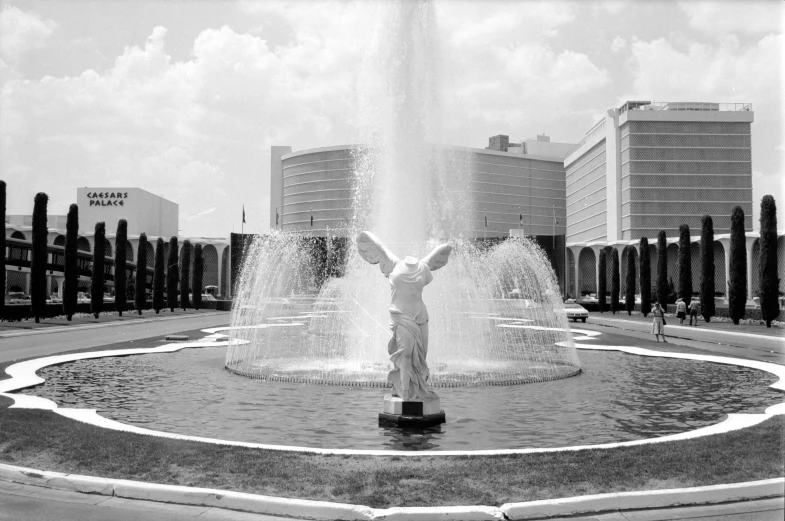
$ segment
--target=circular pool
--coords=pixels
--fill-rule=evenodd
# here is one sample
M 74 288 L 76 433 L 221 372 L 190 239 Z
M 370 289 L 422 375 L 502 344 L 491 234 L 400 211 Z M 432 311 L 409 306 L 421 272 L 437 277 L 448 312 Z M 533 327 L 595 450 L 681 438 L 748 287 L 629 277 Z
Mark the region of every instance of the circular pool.
M 367 450 L 466 450 L 589 445 L 653 438 L 692 430 L 722 421 L 730 413 L 758 413 L 782 399 L 782 393 L 769 387 L 778 377 L 764 371 L 738 366 L 690 360 L 638 356 L 612 351 L 581 351 L 582 374 L 572 378 L 523 386 L 451 388 L 438 389 L 448 418 L 445 424 L 429 429 L 380 428 L 376 423 L 385 389 L 324 386 L 260 381 L 235 375 L 222 368 L 226 347 L 210 346 L 163 353 L 81 360 L 38 370 L 45 384 L 21 392 L 51 399 L 62 407 L 95 409 L 104 417 L 153 430 L 220 439 L 276 445 Z

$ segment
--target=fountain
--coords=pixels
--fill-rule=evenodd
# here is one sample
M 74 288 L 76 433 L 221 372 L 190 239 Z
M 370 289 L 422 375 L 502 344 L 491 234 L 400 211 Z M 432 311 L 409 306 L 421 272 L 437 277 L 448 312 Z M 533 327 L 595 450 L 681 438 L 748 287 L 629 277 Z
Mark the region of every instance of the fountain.
M 421 259 L 441 242 L 452 246 L 449 263 L 434 279 L 425 296 L 430 315 L 429 386 L 446 387 L 519 384 L 565 378 L 581 372 L 551 264 L 535 243 L 518 237 L 492 246 L 468 236 L 472 214 L 466 195 L 469 191 L 469 156 L 440 145 L 439 64 L 433 3 L 400 1 L 380 6 L 379 26 L 360 78 L 361 145 L 355 151 L 354 213 L 338 241 L 329 237 L 324 241 L 328 253 L 318 252 L 320 241 L 298 234 L 275 232 L 260 238 L 249 248 L 236 293 L 230 342 L 224 366 L 235 373 L 270 381 L 297 382 L 364 387 L 389 387 L 387 376 L 393 368 L 386 347 L 390 339 L 388 281 L 362 259 L 354 241 L 361 230 L 372 230 L 393 252 Z M 342 243 L 341 256 L 329 249 Z M 313 262 L 320 255 L 327 263 Z

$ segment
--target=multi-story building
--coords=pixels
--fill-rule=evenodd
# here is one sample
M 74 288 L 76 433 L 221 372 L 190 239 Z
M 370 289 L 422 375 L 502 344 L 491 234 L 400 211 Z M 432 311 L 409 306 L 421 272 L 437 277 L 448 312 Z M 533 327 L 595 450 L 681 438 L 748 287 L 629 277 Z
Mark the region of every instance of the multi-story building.
M 670 235 L 678 234 L 679 225 L 686 224 L 692 229 L 699 229 L 702 215 L 713 215 L 716 233 L 729 233 L 731 209 L 738 204 L 745 210 L 747 229 L 752 230 L 751 125 L 754 115 L 749 104 L 690 103 L 659 103 L 644 101 L 631 101 L 611 111 L 589 131 L 579 145 L 564 161 L 567 174 L 567 242 L 611 241 L 655 236 L 661 229 Z

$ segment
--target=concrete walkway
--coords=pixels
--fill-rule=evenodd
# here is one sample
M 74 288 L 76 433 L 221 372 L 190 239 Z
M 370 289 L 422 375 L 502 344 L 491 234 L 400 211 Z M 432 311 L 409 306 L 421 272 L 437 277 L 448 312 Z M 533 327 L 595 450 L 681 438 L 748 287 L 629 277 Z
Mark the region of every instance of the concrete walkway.
M 785 363 L 785 331 L 782 336 L 760 335 L 747 331 L 741 326 L 739 331 L 724 331 L 702 327 L 695 327 L 675 325 L 668 318 L 668 323 L 665 327 L 666 338 L 670 342 L 709 351 L 715 354 L 726 354 L 730 356 L 742 356 L 780 364 Z M 577 324 L 578 328 L 586 327 L 594 330 L 611 332 L 648 340 L 655 339 L 651 334 L 651 322 L 633 319 L 627 319 L 622 315 L 615 316 L 607 314 L 591 313 L 586 324 Z
M 111 497 L 25 485 L 0 481 L 0 520 L 37 521 L 96 521 L 101 520 L 124 521 L 181 521 L 194 520 L 217 521 L 283 521 L 292 519 L 260 514 L 247 513 L 211 507 L 200 507 Z M 552 521 L 660 521 L 682 519 L 691 519 L 705 521 L 782 521 L 785 508 L 785 498 L 777 498 L 697 507 L 614 511 L 611 504 L 608 513 L 565 518 L 548 518 Z M 398 519 L 417 519 L 414 517 L 402 516 Z M 439 519 L 449 519 L 449 516 L 438 516 Z M 428 519 L 437 519 L 428 515 Z
M 227 312 L 206 312 L 197 314 L 143 319 L 127 322 L 108 322 L 100 324 L 73 325 L 68 327 L 17 332 L 0 338 L 0 364 L 17 360 L 51 355 L 124 342 L 150 338 L 158 336 L 162 339 L 167 334 L 213 327 L 228 325 L 231 315 Z

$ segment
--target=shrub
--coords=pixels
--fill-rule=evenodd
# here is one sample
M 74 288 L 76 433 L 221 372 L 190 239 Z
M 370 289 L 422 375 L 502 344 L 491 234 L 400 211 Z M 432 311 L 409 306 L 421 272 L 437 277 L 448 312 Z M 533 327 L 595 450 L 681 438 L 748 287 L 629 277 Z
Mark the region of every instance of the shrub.
M 156 244 L 154 270 L 153 289 L 153 308 L 157 315 L 164 306 L 164 297 L 163 299 L 166 277 L 165 279 L 164 252 L 164 243 L 163 239 L 158 237 Z
M 167 307 L 169 307 L 172 313 L 178 304 L 179 262 L 178 240 L 176 236 L 170 237 L 169 246 L 169 254 L 167 270 L 167 282 L 166 286 L 167 300 Z
M 705 215 L 702 219 L 701 250 L 701 282 L 700 291 L 701 311 L 705 321 L 709 323 L 711 318 L 715 313 L 715 306 L 714 302 L 715 286 L 714 245 L 713 219 L 708 215 Z
M 79 227 L 78 212 L 78 206 L 71 203 L 67 217 L 65 246 L 64 247 L 64 266 L 63 311 L 66 316 L 68 321 L 71 321 L 73 316 L 76 311 L 78 298 L 78 281 L 79 277 L 78 266 L 78 231 Z
M 189 240 L 183 241 L 180 275 L 180 303 L 183 310 L 186 310 L 190 305 L 189 299 L 190 289 L 190 273 L 191 253 L 192 247 Z
M 34 207 L 32 219 L 32 241 L 30 275 L 30 292 L 32 311 L 36 324 L 43 317 L 46 304 L 47 290 L 46 274 L 48 261 L 47 244 L 47 211 L 48 195 L 40 191 L 34 198 Z
M 141 233 L 139 238 L 136 265 L 137 265 L 135 285 L 135 307 L 139 315 L 141 315 L 146 306 L 147 298 L 146 288 L 147 280 L 147 238 L 146 233 Z
M 776 206 L 774 198 L 770 195 L 765 195 L 761 201 L 760 222 L 760 267 L 759 274 L 760 278 L 759 287 L 760 306 L 763 319 L 766 323 L 767 327 L 771 327 L 771 322 L 780 315 L 778 296 L 779 280 L 777 270 L 778 263 L 777 252 L 777 229 Z
M 606 296 L 607 278 L 606 273 L 607 267 L 607 252 L 605 247 L 599 251 L 598 270 L 598 306 L 601 313 L 607 310 L 606 301 Z
M 115 246 L 114 266 L 115 306 L 119 316 L 125 311 L 127 298 L 126 262 L 127 258 L 126 246 L 127 240 L 127 221 L 121 218 L 118 223 Z
M 645 318 L 651 310 L 651 285 L 650 256 L 648 239 L 644 236 L 640 241 L 640 254 L 639 259 L 640 279 L 641 301 L 641 311 Z
M 196 244 L 194 248 L 194 263 L 192 287 L 193 293 L 193 302 L 192 302 L 194 309 L 198 310 L 201 306 L 201 296 L 203 288 L 203 282 L 204 264 L 201 244 Z
M 682 299 L 689 305 L 692 294 L 692 274 L 690 254 L 691 254 L 690 243 L 690 230 L 688 225 L 682 224 L 679 228 L 679 242 L 678 265 L 678 297 Z
M 617 248 L 613 248 L 611 253 L 612 263 L 612 269 L 611 274 L 612 278 L 611 285 L 611 310 L 614 315 L 616 311 L 620 310 L 619 303 L 620 284 L 619 261 L 619 256 Z
M 657 253 L 658 257 L 657 272 L 657 300 L 664 309 L 667 307 L 668 293 L 667 262 L 667 250 L 666 235 L 665 231 L 660 231 L 658 235 Z
M 97 319 L 103 309 L 104 284 L 105 284 L 104 276 L 105 260 L 105 222 L 98 222 L 95 226 L 93 257 L 91 283 L 91 311 Z
M 635 249 L 631 246 L 628 246 L 627 259 L 626 285 L 625 302 L 625 309 L 628 313 L 629 316 L 634 309 L 635 305 L 636 273 L 636 266 L 634 253 Z
M 731 226 L 729 268 L 729 314 L 734 324 L 738 325 L 739 320 L 744 319 L 747 296 L 747 284 L 746 275 L 747 267 L 746 238 L 744 220 L 744 213 L 741 207 L 737 206 L 733 210 L 731 217 Z

